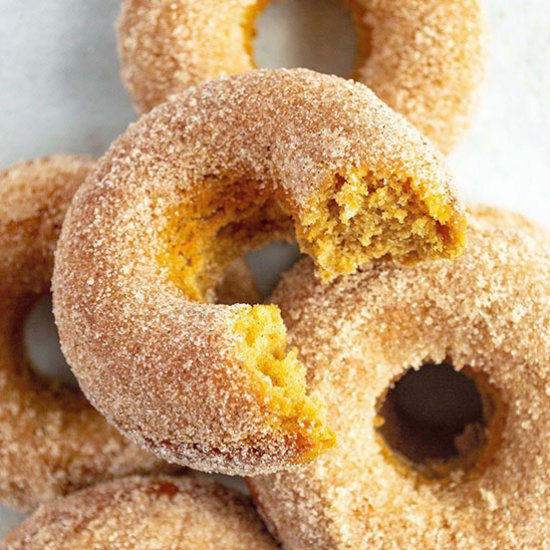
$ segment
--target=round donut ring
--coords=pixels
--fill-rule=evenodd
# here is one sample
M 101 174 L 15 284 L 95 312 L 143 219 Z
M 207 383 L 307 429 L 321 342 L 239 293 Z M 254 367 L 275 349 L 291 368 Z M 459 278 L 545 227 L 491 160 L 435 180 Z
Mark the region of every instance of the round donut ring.
M 50 291 L 54 249 L 65 213 L 74 192 L 84 180 L 95 164 L 92 158 L 73 156 L 54 156 L 17 164 L 0 172 L 0 347 L 0 499 L 3 505 L 26 511 L 34 509 L 39 503 L 99 481 L 123 475 L 152 471 L 168 467 L 154 456 L 137 448 L 123 437 L 97 413 L 80 393 L 43 378 L 33 372 L 23 346 L 22 331 L 26 315 L 39 297 Z
M 475 209 L 469 223 L 467 251 L 455 261 L 443 261 L 407 269 L 382 263 L 323 287 L 316 282 L 310 260 L 301 261 L 285 277 L 272 298 L 280 307 L 289 331 L 290 342 L 300 348 L 312 388 L 326 396 L 334 429 L 340 434 L 340 445 L 300 472 L 265 476 L 248 480 L 256 503 L 285 548 L 356 549 L 516 548 L 521 549 L 543 548 L 548 540 L 550 445 L 550 234 L 517 215 L 484 207 Z M 406 432 L 399 430 L 398 412 L 387 390 L 413 366 L 447 363 L 467 374 L 476 383 L 482 405 L 482 420 L 470 421 L 451 434 L 454 454 L 444 459 L 426 450 L 411 423 Z
M 485 24 L 480 0 L 383 0 L 342 0 L 353 16 L 359 41 L 359 48 L 353 78 L 367 85 L 387 104 L 405 116 L 444 152 L 448 152 L 465 132 L 477 107 L 485 70 Z M 257 16 L 269 2 L 264 0 L 124 0 L 118 24 L 122 77 L 134 106 L 142 113 L 164 101 L 172 94 L 215 77 L 249 71 L 256 67 L 253 57 L 254 24 Z
M 71 550 L 94 549 L 124 550 L 135 549 L 236 550 L 275 550 L 278 546 L 266 531 L 247 498 L 243 495 L 211 481 L 180 477 L 130 477 L 101 484 L 45 504 L 0 543 L 0 550 Z
M 114 143 L 97 169 L 77 193 L 64 224 L 57 252 L 54 277 L 54 309 L 64 353 L 87 396 L 125 435 L 168 460 L 200 470 L 234 474 L 270 473 L 311 459 L 334 442 L 319 398 L 306 396 L 305 373 L 293 350 L 286 354 L 286 332 L 276 306 L 224 306 L 207 304 L 224 265 L 250 248 L 295 233 L 302 250 L 314 257 L 323 279 L 354 271 L 358 265 L 387 254 L 406 262 L 457 254 L 463 247 L 465 216 L 457 200 L 441 157 L 415 129 L 361 84 L 304 70 L 248 72 L 190 89 L 144 116 Z

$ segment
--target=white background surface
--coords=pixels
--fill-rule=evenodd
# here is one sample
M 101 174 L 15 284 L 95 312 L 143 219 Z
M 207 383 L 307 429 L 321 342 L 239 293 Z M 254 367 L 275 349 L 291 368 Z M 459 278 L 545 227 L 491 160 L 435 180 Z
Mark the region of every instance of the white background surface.
M 119 0 L 0 0 L 0 167 L 22 159 L 59 152 L 70 152 L 100 155 L 135 116 L 119 80 L 114 21 L 120 5 Z M 491 37 L 488 77 L 480 110 L 471 131 L 448 160 L 466 199 L 480 201 L 516 209 L 550 227 L 550 3 L 546 0 L 487 0 Z M 349 35 L 345 22 L 331 6 L 320 0 L 295 0 L 288 5 L 273 5 L 261 19 L 257 56 L 262 66 L 294 66 L 301 63 L 310 67 L 344 74 L 353 59 L 353 36 Z M 256 265 L 265 287 L 270 286 L 275 266 L 287 253 L 273 251 Z M 0 510 L 0 535 L 16 524 L 21 515 Z

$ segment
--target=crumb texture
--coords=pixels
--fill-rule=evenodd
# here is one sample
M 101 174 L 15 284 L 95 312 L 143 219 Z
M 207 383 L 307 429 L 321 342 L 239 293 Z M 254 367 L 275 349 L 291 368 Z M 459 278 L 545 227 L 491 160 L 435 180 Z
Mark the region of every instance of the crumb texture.
M 183 477 L 161 477 L 132 477 L 98 485 L 43 505 L 18 528 L 6 537 L 0 544 L 1 550 L 135 550 L 181 549 L 186 550 L 215 550 L 221 548 L 232 550 L 274 550 L 279 547 L 268 534 L 245 496 L 213 482 Z
M 319 398 L 305 394 L 299 361 L 286 347 L 285 328 L 271 306 L 217 305 L 216 286 L 234 260 L 271 239 L 295 239 L 315 259 L 319 273 L 326 281 L 381 256 L 403 263 L 454 256 L 463 248 L 465 216 L 442 157 L 414 128 L 360 84 L 304 70 L 264 70 L 227 77 L 186 91 L 144 116 L 114 143 L 85 184 L 78 190 L 65 222 L 57 251 L 54 278 L 54 308 L 63 349 L 86 395 L 125 435 L 169 460 L 201 470 L 235 474 L 269 473 L 307 461 L 335 443 Z M 254 333 L 255 322 L 261 323 L 261 333 Z
M 331 424 L 338 434 L 340 445 L 300 471 L 253 478 L 248 481 L 255 501 L 271 530 L 288 549 L 481 548 L 545 548 L 549 537 L 550 402 L 550 234 L 518 215 L 486 207 L 471 207 L 466 252 L 458 258 L 414 267 L 399 267 L 384 261 L 322 286 L 316 281 L 310 259 L 301 260 L 284 278 L 272 299 L 280 308 L 288 330 L 289 344 L 299 347 L 310 387 L 326 397 Z M 454 461 L 431 464 L 429 473 L 413 461 L 403 461 L 381 436 L 380 400 L 394 381 L 409 370 L 427 364 L 448 364 L 472 377 L 481 396 L 484 422 L 468 426 L 454 441 L 459 455 Z
M 350 76 L 367 85 L 388 105 L 405 116 L 444 152 L 449 151 L 467 129 L 478 103 L 480 86 L 484 78 L 486 54 L 486 33 L 484 16 L 480 0 L 453 2 L 434 0 L 385 0 L 344 0 L 343 4 L 351 11 L 359 43 L 354 72 Z M 123 81 L 136 108 L 144 112 L 163 102 L 171 95 L 189 87 L 226 74 L 235 74 L 255 69 L 254 51 L 255 23 L 257 16 L 268 4 L 269 0 L 229 0 L 221 3 L 215 0 L 124 0 L 118 23 L 119 45 Z
M 35 374 L 23 346 L 22 334 L 25 317 L 38 297 L 49 292 L 53 266 L 54 250 L 64 216 L 73 194 L 93 168 L 95 161 L 91 158 L 71 156 L 52 156 L 14 165 L 0 172 L 0 342 L 0 500 L 3 505 L 26 511 L 32 510 L 42 502 L 99 481 L 134 473 L 146 473 L 168 466 L 151 454 L 139 449 L 119 434 L 86 400 L 81 393 L 61 386 L 56 382 Z

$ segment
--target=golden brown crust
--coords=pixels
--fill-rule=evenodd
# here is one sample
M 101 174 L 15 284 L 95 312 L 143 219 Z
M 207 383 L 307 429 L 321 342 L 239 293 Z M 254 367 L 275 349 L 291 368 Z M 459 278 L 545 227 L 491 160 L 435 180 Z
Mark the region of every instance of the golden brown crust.
M 412 268 L 401 268 L 382 263 L 322 287 L 316 282 L 310 260 L 302 260 L 284 278 L 273 299 L 280 307 L 289 331 L 289 342 L 300 347 L 311 387 L 327 396 L 330 416 L 339 435 L 340 445 L 300 472 L 282 473 L 249 480 L 255 501 L 285 548 L 343 549 L 348 548 L 481 548 L 543 548 L 548 540 L 550 445 L 548 435 L 550 428 L 550 238 L 547 232 L 516 214 L 477 206 L 469 223 L 468 246 L 460 258 Z M 396 463 L 376 434 L 377 401 L 394 379 L 410 368 L 447 360 L 458 369 L 465 367 L 485 373 L 506 407 L 500 442 L 492 451 L 492 456 L 473 477 L 457 471 L 444 481 L 422 481 L 411 469 L 395 468 Z
M 23 348 L 22 327 L 26 313 L 38 297 L 49 292 L 54 250 L 64 215 L 73 194 L 94 166 L 94 159 L 75 156 L 54 156 L 16 164 L 0 172 L 0 341 L 0 499 L 4 505 L 23 510 L 31 510 L 44 501 L 98 481 L 132 473 L 148 472 L 160 468 L 162 461 L 129 443 L 94 410 L 80 393 L 66 389 L 33 373 Z
M 7 536 L 0 544 L 1 550 L 136 550 L 180 549 L 185 550 L 215 550 L 223 548 L 229 550 L 274 550 L 278 546 L 268 534 L 245 496 L 218 484 L 184 477 L 131 477 L 102 484 L 53 501 L 42 506 L 18 528 Z
M 405 116 L 444 152 L 449 151 L 467 129 L 478 102 L 480 85 L 484 79 L 486 34 L 482 7 L 479 0 L 384 0 L 344 0 L 354 18 L 360 45 L 354 78 L 370 87 L 390 106 Z M 263 0 L 124 0 L 119 20 L 119 47 L 122 69 L 122 77 L 136 108 L 143 112 L 166 100 L 170 95 L 224 74 L 234 74 L 255 69 L 252 41 L 256 16 L 268 2 Z
M 441 156 L 401 117 L 389 109 L 363 85 L 303 70 L 256 71 L 210 82 L 199 88 L 192 88 L 144 116 L 115 142 L 76 196 L 62 229 L 54 276 L 54 308 L 64 352 L 88 398 L 125 434 L 167 459 L 202 470 L 246 474 L 268 473 L 309 459 L 333 443 L 318 405 L 306 399 L 301 368 L 290 369 L 284 350 L 284 328 L 274 307 L 225 306 L 189 301 L 186 278 L 172 276 L 173 262 L 181 262 L 186 270 L 194 253 L 199 264 L 207 250 L 233 230 L 222 254 L 238 241 L 240 254 L 250 243 L 243 212 L 250 195 L 254 208 L 266 201 L 265 210 L 284 217 L 268 223 L 259 211 L 252 215 L 255 244 L 287 233 L 294 223 L 302 249 L 318 244 L 322 237 L 308 239 L 307 230 L 322 210 L 317 201 L 327 185 L 341 185 L 334 173 L 346 174 L 359 165 L 378 175 L 376 181 L 382 195 L 396 179 L 402 179 L 426 216 L 420 222 L 434 227 L 438 242 L 429 244 L 416 258 L 456 254 L 462 247 L 464 216 Z M 208 204 L 211 181 L 224 199 L 202 211 L 200 201 L 190 200 L 192 210 L 175 221 L 176 233 L 190 223 L 209 223 L 235 208 L 236 214 L 228 225 L 218 228 L 197 250 L 174 245 L 173 259 L 159 261 L 175 239 L 166 224 L 181 202 L 196 195 Z M 346 248 L 359 235 L 353 230 L 347 240 L 332 243 L 333 258 L 342 259 Z M 380 209 L 372 215 L 385 237 L 392 236 L 394 228 Z M 269 350 L 287 373 L 279 376 L 266 361 Z M 315 258 L 329 276 L 339 271 L 324 256 Z M 301 401 L 289 396 L 286 381 L 294 376 Z M 406 208 L 399 210 L 403 226 L 417 235 Z M 205 233 L 202 224 L 188 232 L 191 244 Z M 252 368 L 244 354 L 254 347 L 260 350 Z M 340 272 L 355 270 L 358 260 L 353 256 Z M 210 269 L 216 257 L 205 262 Z M 359 249 L 367 254 L 369 243 Z

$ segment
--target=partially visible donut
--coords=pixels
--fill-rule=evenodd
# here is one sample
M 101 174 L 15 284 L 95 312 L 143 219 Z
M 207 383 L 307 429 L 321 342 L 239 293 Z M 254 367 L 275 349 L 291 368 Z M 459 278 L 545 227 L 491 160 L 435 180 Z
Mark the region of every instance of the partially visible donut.
M 485 72 L 485 24 L 480 0 L 343 0 L 354 17 L 359 43 L 359 49 L 353 78 L 369 86 L 386 103 L 405 116 L 443 151 L 448 152 L 468 128 L 479 99 L 479 91 Z M 122 78 L 137 109 L 143 112 L 166 100 L 168 96 L 209 79 L 254 69 L 253 40 L 256 17 L 270 1 L 263 0 L 124 0 L 118 24 Z
M 154 456 L 139 449 L 119 434 L 86 400 L 81 394 L 41 377 L 33 372 L 23 347 L 22 335 L 25 316 L 38 297 L 49 292 L 54 250 L 64 215 L 74 192 L 94 167 L 94 159 L 75 156 L 54 156 L 14 165 L 0 172 L 0 464 L 0 501 L 3 505 L 27 511 L 47 500 L 98 481 L 132 473 L 153 471 L 168 466 Z
M 267 473 L 312 459 L 335 441 L 326 424 L 321 400 L 306 395 L 305 373 L 293 350 L 287 353 L 284 325 L 275 306 L 212 306 L 213 288 L 227 263 L 250 248 L 295 233 L 302 250 L 313 257 L 324 280 L 385 255 L 404 263 L 459 254 L 463 246 L 465 217 L 441 157 L 416 130 L 362 85 L 305 70 L 282 70 L 245 73 L 193 88 L 146 114 L 114 143 L 76 195 L 63 226 L 56 257 L 54 280 L 54 309 L 64 352 L 86 395 L 123 433 L 166 459 L 201 470 L 235 474 Z
M 185 550 L 275 550 L 278 546 L 269 535 L 251 506 L 247 497 L 214 482 L 183 477 L 130 477 L 101 484 L 53 501 L 42 506 L 20 526 L 0 542 L 0 550 L 160 550 L 164 549 Z
M 290 344 L 299 346 L 312 388 L 326 396 L 333 425 L 341 444 L 301 471 L 254 478 L 249 481 L 257 505 L 286 549 L 359 549 L 452 549 L 545 548 L 549 539 L 550 484 L 550 234 L 515 214 L 482 207 L 473 210 L 465 253 L 457 259 L 405 269 L 383 262 L 326 286 L 318 285 L 309 259 L 301 262 L 287 274 L 272 299 L 279 305 L 288 328 Z M 453 417 L 440 425 L 440 417 L 426 421 L 406 414 L 395 392 L 388 391 L 409 369 L 431 363 L 432 374 L 444 362 L 467 375 L 476 383 L 480 401 L 478 412 L 455 425 Z

